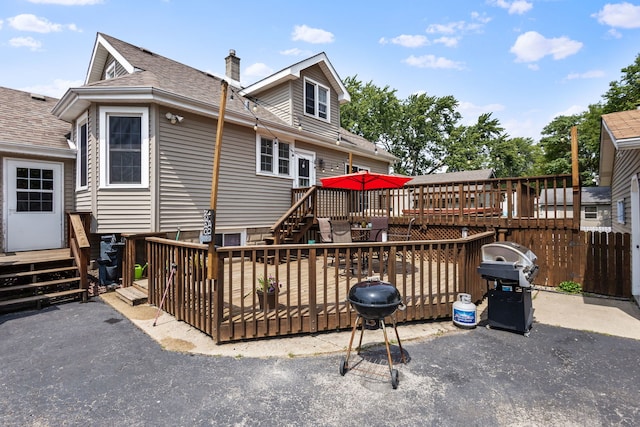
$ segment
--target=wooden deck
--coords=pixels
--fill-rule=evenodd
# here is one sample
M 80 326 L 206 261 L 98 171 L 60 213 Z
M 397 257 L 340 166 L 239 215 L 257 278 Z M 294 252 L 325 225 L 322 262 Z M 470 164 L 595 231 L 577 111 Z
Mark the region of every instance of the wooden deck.
M 484 292 L 477 287 L 482 285 L 475 270 L 476 260 L 468 258 L 480 251 L 464 249 L 494 238 L 491 232 L 471 240 L 459 240 L 342 244 L 296 245 L 274 245 L 225 248 L 218 248 L 216 281 L 208 279 L 205 264 L 207 246 L 154 238 L 147 239 L 149 260 L 149 302 L 159 306 L 167 282 L 171 276 L 170 266 L 176 265 L 176 272 L 163 309 L 177 318 L 212 336 L 216 342 L 327 331 L 352 328 L 355 315 L 348 303 L 348 293 L 352 286 L 374 275 L 397 286 L 407 310 L 397 312 L 398 321 L 425 320 L 451 316 L 451 307 L 460 292 L 472 293 L 477 300 Z M 277 307 L 269 310 L 262 309 L 256 292 L 258 278 L 271 276 L 282 285 L 277 294 Z M 271 258 L 283 261 L 275 265 L 259 261 Z M 352 259 L 371 261 L 350 263 Z

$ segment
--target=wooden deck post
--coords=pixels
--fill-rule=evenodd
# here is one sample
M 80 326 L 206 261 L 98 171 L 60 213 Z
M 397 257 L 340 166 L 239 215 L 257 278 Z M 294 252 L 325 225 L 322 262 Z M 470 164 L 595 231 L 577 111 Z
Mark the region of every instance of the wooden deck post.
M 222 79 L 221 84 L 222 88 L 217 126 L 216 141 L 212 174 L 211 194 L 210 198 L 211 220 L 211 238 L 209 245 L 207 260 L 208 279 L 213 280 L 217 280 L 217 270 L 218 266 L 215 248 L 215 212 L 217 203 L 220 161 L 223 133 L 227 94 L 228 86 L 228 82 Z

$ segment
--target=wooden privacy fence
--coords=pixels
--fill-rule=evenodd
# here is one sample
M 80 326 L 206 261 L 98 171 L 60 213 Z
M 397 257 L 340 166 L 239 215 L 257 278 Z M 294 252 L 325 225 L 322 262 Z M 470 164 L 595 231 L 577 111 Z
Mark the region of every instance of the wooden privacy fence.
M 486 232 L 463 239 L 427 241 L 302 245 L 279 245 L 217 248 L 218 260 L 218 276 L 215 282 L 207 279 L 206 268 L 207 245 L 174 241 L 155 237 L 147 238 L 149 301 L 159 306 L 166 286 L 169 282 L 169 290 L 162 309 L 211 336 L 218 343 L 239 340 L 347 329 L 353 326 L 355 315 L 347 301 L 349 288 L 367 277 L 376 276 L 395 285 L 402 295 L 407 310 L 396 312 L 398 322 L 434 319 L 451 316 L 452 306 L 459 293 L 470 293 L 474 301 L 481 301 L 487 286 L 476 271 L 479 262 L 480 246 L 495 241 L 494 232 Z M 257 286 L 260 277 L 271 278 L 282 286 L 276 291 L 276 305 L 272 308 L 262 308 Z M 271 256 L 288 261 L 275 265 L 259 262 Z M 266 307 L 268 296 L 262 295 L 262 305 Z M 177 272 L 173 278 L 170 271 L 175 263 Z
M 589 232 L 566 229 L 504 229 L 499 231 L 499 239 L 515 242 L 529 248 L 538 258 L 537 264 L 541 267 L 535 284 L 555 287 L 564 281 L 575 281 L 582 285 L 583 291 L 603 295 L 627 298 L 631 296 L 631 246 L 630 233 Z

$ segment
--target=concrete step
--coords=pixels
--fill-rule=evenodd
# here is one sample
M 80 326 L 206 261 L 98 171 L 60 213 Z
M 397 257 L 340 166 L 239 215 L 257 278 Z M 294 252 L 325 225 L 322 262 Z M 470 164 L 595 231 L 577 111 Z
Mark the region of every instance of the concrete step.
M 148 298 L 147 294 L 143 292 L 135 287 L 131 286 L 131 287 L 120 288 L 116 289 L 116 293 L 119 298 L 131 305 L 134 306 L 145 303 L 147 302 Z

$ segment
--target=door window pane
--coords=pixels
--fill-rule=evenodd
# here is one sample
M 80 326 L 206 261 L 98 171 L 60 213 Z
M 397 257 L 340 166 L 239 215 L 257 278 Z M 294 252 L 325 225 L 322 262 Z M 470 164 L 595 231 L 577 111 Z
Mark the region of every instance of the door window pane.
M 16 211 L 19 212 L 53 212 L 53 169 L 16 168 L 16 175 Z

